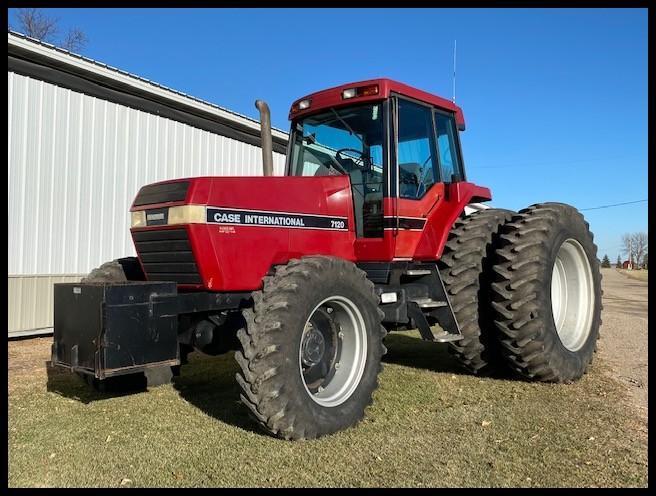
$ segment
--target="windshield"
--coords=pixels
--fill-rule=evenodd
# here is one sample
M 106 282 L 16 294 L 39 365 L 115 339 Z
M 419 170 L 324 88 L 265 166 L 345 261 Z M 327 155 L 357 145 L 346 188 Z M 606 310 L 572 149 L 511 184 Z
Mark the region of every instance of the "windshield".
M 348 175 L 353 193 L 353 204 L 356 227 L 356 235 L 360 237 L 383 238 L 383 146 L 385 134 L 383 108 L 382 104 L 378 103 L 336 109 L 332 108 L 327 111 L 301 119 L 293 124 L 292 147 L 289 170 L 291 175 L 302 176 Z
M 382 104 L 370 104 L 361 106 L 336 109 L 331 109 L 321 114 L 310 116 L 295 123 L 294 130 L 291 169 L 291 175 L 300 176 L 315 176 L 341 174 L 350 174 L 354 170 L 374 172 L 382 175 L 383 139 L 384 134 Z

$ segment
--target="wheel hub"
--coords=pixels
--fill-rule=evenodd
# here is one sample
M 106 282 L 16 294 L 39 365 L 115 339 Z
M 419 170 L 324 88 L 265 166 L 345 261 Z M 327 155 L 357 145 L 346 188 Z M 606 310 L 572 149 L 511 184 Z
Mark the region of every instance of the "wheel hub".
M 571 238 L 564 241 L 557 254 L 552 271 L 551 288 L 551 299 L 553 320 L 559 337 L 564 347 L 573 352 L 579 350 L 586 342 L 591 330 L 594 299 L 592 272 L 586 253 L 580 243 Z
M 366 360 L 366 329 L 361 312 L 354 303 L 342 296 L 333 296 L 324 300 L 314 308 L 305 324 L 299 347 L 299 365 L 303 383 L 312 400 L 323 406 L 336 406 L 344 402 L 353 393 L 361 378 Z
M 325 354 L 326 348 L 325 340 L 322 333 L 312 326 L 306 334 L 305 334 L 302 345 L 302 361 L 304 365 L 311 367 L 319 363 Z

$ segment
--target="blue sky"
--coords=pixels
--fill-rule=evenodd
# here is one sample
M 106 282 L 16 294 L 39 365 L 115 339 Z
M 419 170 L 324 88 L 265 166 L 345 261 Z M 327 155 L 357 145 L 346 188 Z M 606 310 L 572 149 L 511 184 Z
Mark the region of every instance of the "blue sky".
M 467 125 L 462 140 L 468 179 L 493 189 L 493 205 L 517 210 L 539 201 L 560 201 L 584 208 L 647 198 L 647 9 L 410 9 L 342 10 L 308 9 L 151 10 L 133 9 L 45 9 L 60 18 L 62 27 L 79 26 L 90 39 L 82 54 L 255 118 L 254 100 L 261 97 L 270 103 L 273 125 L 286 130 L 289 104 L 300 96 L 329 86 L 376 77 L 390 77 L 448 98 L 452 95 L 452 40 L 458 39 L 457 103 L 463 108 Z M 584 212 L 603 256 L 606 252 L 613 262 L 618 255 L 623 232 L 647 231 L 647 203 Z

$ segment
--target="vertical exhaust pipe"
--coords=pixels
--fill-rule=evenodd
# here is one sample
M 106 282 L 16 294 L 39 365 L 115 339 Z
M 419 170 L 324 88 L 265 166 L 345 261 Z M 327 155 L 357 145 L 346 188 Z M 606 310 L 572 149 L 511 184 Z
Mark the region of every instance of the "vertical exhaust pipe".
M 255 105 L 260 113 L 261 135 L 261 144 L 263 164 L 263 176 L 273 176 L 272 137 L 270 115 L 270 111 L 267 103 L 262 100 L 256 100 Z

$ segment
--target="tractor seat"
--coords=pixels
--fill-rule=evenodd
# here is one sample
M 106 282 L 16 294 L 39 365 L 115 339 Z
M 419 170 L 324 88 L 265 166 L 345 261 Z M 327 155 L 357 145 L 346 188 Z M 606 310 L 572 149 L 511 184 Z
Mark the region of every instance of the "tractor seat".
M 399 192 L 401 196 L 410 197 L 416 197 L 419 189 L 421 178 L 421 167 L 419 163 L 413 162 L 399 164 L 400 175 L 399 186 L 400 190 Z

